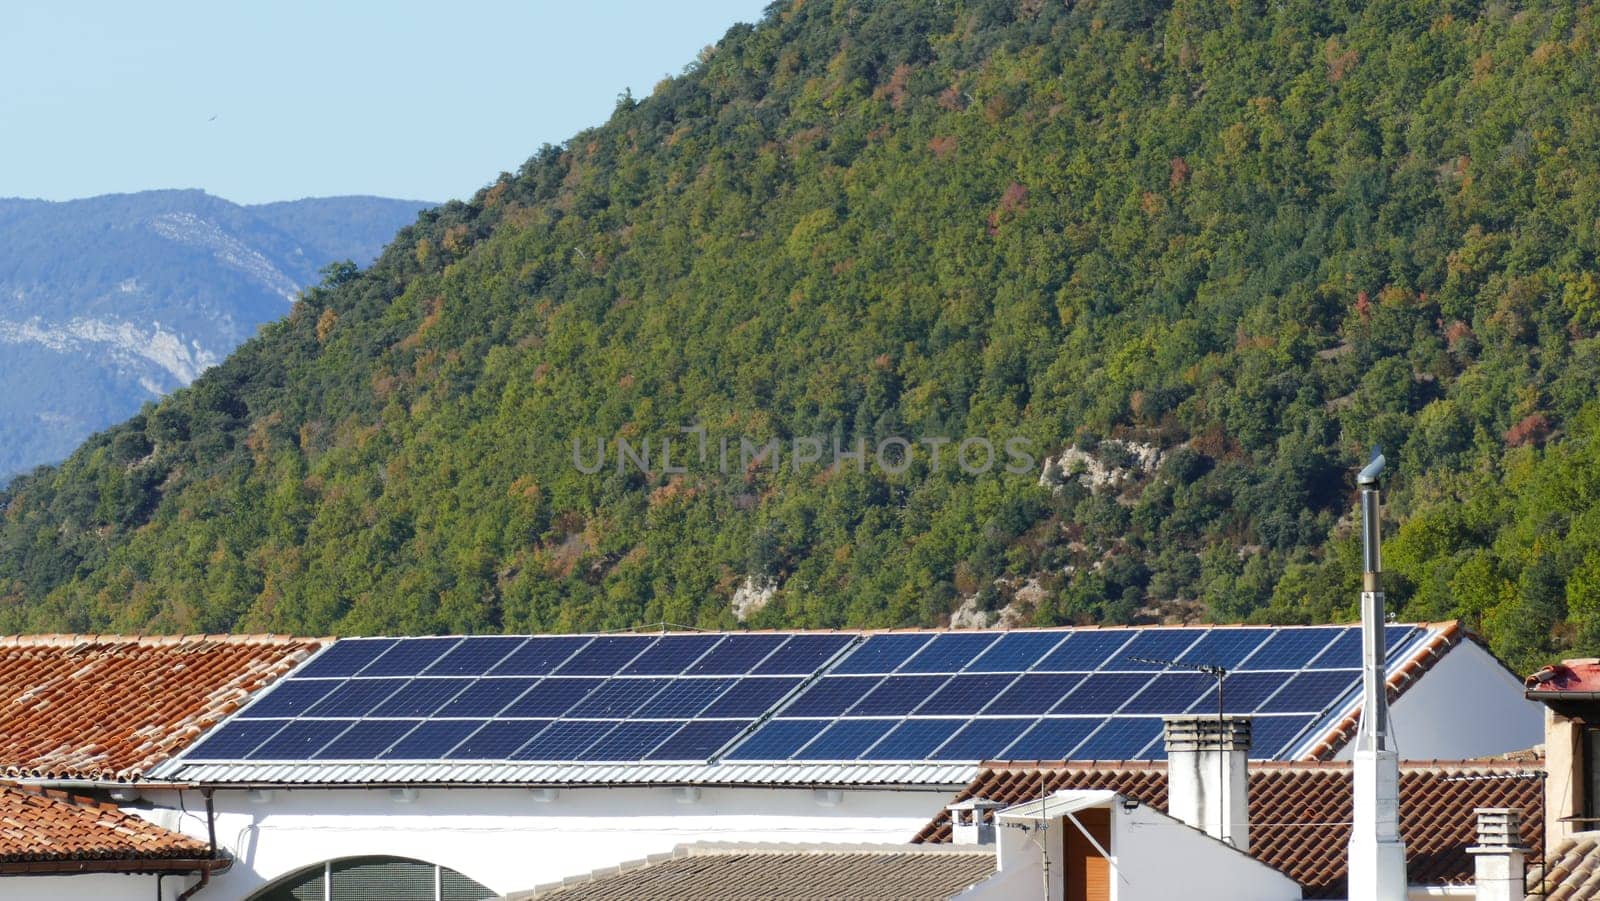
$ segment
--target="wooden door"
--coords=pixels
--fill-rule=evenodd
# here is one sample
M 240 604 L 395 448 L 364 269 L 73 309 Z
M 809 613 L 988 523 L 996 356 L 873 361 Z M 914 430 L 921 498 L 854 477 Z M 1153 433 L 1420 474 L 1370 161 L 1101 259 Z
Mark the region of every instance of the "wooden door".
M 1065 901 L 1109 901 L 1111 869 L 1110 863 L 1072 822 L 1064 818 L 1062 822 L 1064 839 Z M 1075 817 L 1101 847 L 1110 850 L 1110 809 L 1096 808 L 1077 812 Z

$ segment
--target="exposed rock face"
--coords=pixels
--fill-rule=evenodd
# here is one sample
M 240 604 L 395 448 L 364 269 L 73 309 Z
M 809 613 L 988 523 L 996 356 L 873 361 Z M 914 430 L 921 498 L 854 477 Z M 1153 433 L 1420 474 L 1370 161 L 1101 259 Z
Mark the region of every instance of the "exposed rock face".
M 1080 483 L 1094 491 L 1107 490 L 1119 490 L 1132 480 L 1148 476 L 1156 471 L 1164 456 L 1160 448 L 1153 444 L 1113 439 L 1101 441 L 1096 451 L 1084 451 L 1075 445 L 1067 448 L 1058 455 L 1045 459 L 1039 482 L 1040 486 L 1058 490 L 1070 478 L 1076 477 Z M 1118 465 L 1114 460 L 1124 460 L 1123 465 Z
M 735 592 L 731 601 L 733 613 L 740 622 L 744 622 L 751 616 L 763 609 L 770 601 L 778 587 L 776 581 L 769 579 L 758 580 L 753 576 L 749 576 Z

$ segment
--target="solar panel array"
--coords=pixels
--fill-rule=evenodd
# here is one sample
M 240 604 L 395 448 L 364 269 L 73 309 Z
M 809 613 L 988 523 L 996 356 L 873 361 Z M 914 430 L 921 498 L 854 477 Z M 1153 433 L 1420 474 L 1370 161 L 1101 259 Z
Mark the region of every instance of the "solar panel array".
M 1168 628 L 874 634 L 792 633 L 344 639 L 337 642 L 268 690 L 184 755 L 190 761 L 706 762 L 711 761 L 975 761 L 985 759 L 1154 759 L 1162 756 L 1161 715 L 1216 710 L 1214 677 L 1136 658 L 1225 666 L 1225 710 L 1255 715 L 1252 757 L 1275 758 L 1354 694 L 1361 677 L 1358 627 L 1248 628 Z M 1386 635 L 1391 650 L 1418 636 L 1414 626 L 1393 626 Z

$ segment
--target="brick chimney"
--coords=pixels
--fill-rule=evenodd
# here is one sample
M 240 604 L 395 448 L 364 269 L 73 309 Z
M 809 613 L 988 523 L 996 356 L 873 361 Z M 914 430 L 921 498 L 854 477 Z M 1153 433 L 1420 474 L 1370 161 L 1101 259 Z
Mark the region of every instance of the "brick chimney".
M 1249 851 L 1247 758 L 1251 737 L 1251 721 L 1249 717 L 1186 716 L 1164 717 L 1165 745 L 1168 758 L 1168 814 L 1242 851 Z
M 1522 845 L 1520 837 L 1521 810 L 1507 808 L 1476 808 L 1478 844 L 1467 851 L 1474 857 L 1475 898 L 1479 901 L 1523 901 L 1527 848 Z

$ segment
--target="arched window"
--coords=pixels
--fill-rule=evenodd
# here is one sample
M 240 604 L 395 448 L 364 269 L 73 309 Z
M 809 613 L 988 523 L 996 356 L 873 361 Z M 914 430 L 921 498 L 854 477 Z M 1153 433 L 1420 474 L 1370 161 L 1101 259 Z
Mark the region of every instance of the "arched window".
M 456 871 L 421 861 L 394 857 L 370 856 L 331 861 L 298 871 L 276 882 L 251 897 L 251 901 L 481 901 L 498 897 L 496 893 Z

